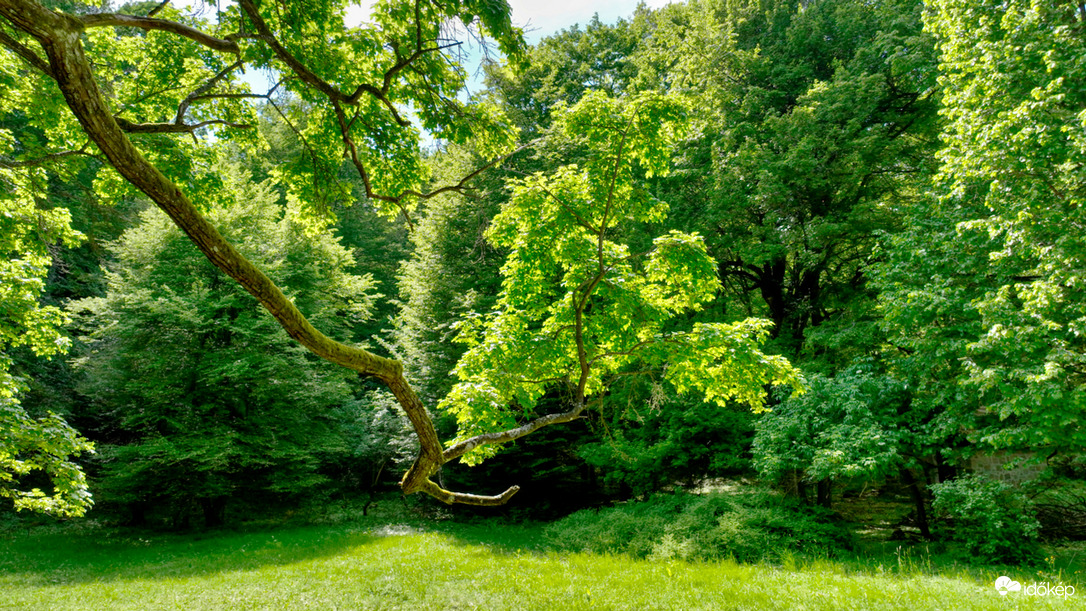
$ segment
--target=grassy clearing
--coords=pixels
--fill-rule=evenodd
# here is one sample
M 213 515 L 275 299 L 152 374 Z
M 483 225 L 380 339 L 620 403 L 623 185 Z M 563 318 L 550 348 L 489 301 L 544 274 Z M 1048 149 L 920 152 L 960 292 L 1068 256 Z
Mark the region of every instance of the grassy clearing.
M 220 532 L 202 536 L 136 534 L 106 529 L 41 528 L 37 532 L 9 531 L 0 537 L 0 608 L 33 609 L 625 609 L 1086 609 L 1086 588 L 1068 579 L 1079 591 L 1073 598 L 1027 597 L 1017 592 L 1001 598 L 992 585 L 996 573 L 930 574 L 933 568 L 899 553 L 896 563 L 875 563 L 867 568 L 856 562 L 786 559 L 779 565 L 743 565 L 732 562 L 697 563 L 634 560 L 623 556 L 554 553 L 538 540 L 539 527 L 444 523 L 428 526 L 384 525 L 377 520 L 345 524 L 284 528 L 253 532 Z M 1012 576 L 1027 586 L 1037 575 L 1024 573 Z

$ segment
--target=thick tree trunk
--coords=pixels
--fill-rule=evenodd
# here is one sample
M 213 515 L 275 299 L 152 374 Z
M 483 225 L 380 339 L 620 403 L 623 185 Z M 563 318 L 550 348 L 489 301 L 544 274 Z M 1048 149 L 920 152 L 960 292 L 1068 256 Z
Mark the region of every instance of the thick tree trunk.
M 923 537 L 928 538 L 931 537 L 926 508 L 926 500 L 922 490 L 918 481 L 910 469 L 906 468 L 901 468 L 901 476 L 903 481 L 909 490 L 915 506 L 917 524 Z
M 817 484 L 816 495 L 816 505 L 826 508 L 830 508 L 832 503 L 832 484 L 831 480 L 827 478 L 819 481 Z

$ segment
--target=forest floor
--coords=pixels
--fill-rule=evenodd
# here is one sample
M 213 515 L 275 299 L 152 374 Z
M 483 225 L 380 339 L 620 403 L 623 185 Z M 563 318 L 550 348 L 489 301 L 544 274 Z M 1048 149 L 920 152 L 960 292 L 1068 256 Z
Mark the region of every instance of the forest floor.
M 101 526 L 89 521 L 0 531 L 0 609 L 234 609 L 401 609 L 405 610 L 502 609 L 910 609 L 1086 609 L 1086 580 L 1080 563 L 1059 562 L 1067 568 L 1029 569 L 972 569 L 936 560 L 920 545 L 882 541 L 848 559 L 784 557 L 777 563 L 694 562 L 632 559 L 624 556 L 556 553 L 541 539 L 541 524 L 506 524 L 493 520 L 424 520 L 399 511 L 378 511 L 368 518 L 329 513 L 316 525 L 249 525 L 239 530 L 162 534 Z M 1031 584 L 1075 586 L 1074 595 L 1026 594 Z M 996 576 L 1009 573 L 1024 589 L 1001 596 L 993 585 Z

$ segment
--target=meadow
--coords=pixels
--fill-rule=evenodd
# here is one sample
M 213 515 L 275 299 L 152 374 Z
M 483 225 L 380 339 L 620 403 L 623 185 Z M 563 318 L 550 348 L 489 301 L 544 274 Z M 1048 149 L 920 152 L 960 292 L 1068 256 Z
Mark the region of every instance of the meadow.
M 731 560 L 708 562 L 637 559 L 622 555 L 556 552 L 545 540 L 541 523 L 507 524 L 492 520 L 427 521 L 386 513 L 366 518 L 346 517 L 309 525 L 251 526 L 238 530 L 163 534 L 101 526 L 91 522 L 4 530 L 0 535 L 0 608 L 53 610 L 152 609 L 680 609 L 1086 609 L 1082 572 L 1065 558 L 1045 569 L 966 568 L 924 553 L 923 547 L 891 547 L 879 553 L 837 559 L 783 555 L 775 562 L 741 564 Z M 1069 597 L 1025 595 L 1030 583 L 1075 585 L 1078 591 Z M 992 583 L 1006 571 L 1023 585 L 1023 591 L 1000 595 Z

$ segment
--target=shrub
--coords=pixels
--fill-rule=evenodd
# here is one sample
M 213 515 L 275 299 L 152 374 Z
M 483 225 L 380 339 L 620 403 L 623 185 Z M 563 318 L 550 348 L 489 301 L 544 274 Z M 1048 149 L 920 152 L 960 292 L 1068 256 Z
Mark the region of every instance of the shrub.
M 784 549 L 827 555 L 852 547 L 852 533 L 833 521 L 828 511 L 804 505 L 763 490 L 745 492 L 698 495 L 685 493 L 656 495 L 645 501 L 628 503 L 600 510 L 582 510 L 550 525 L 545 530 L 545 537 L 551 545 L 564 551 L 600 553 L 619 553 L 637 557 L 695 559 L 717 559 L 730 557 L 742 562 L 751 562 L 773 557 Z
M 998 563 L 1011 564 L 1034 563 L 1042 557 L 1037 541 L 1040 526 L 1027 499 L 1007 484 L 989 479 L 980 475 L 972 474 L 931 486 L 933 497 L 932 505 L 936 517 L 944 521 L 945 537 L 963 545 L 964 561 L 976 563 Z

